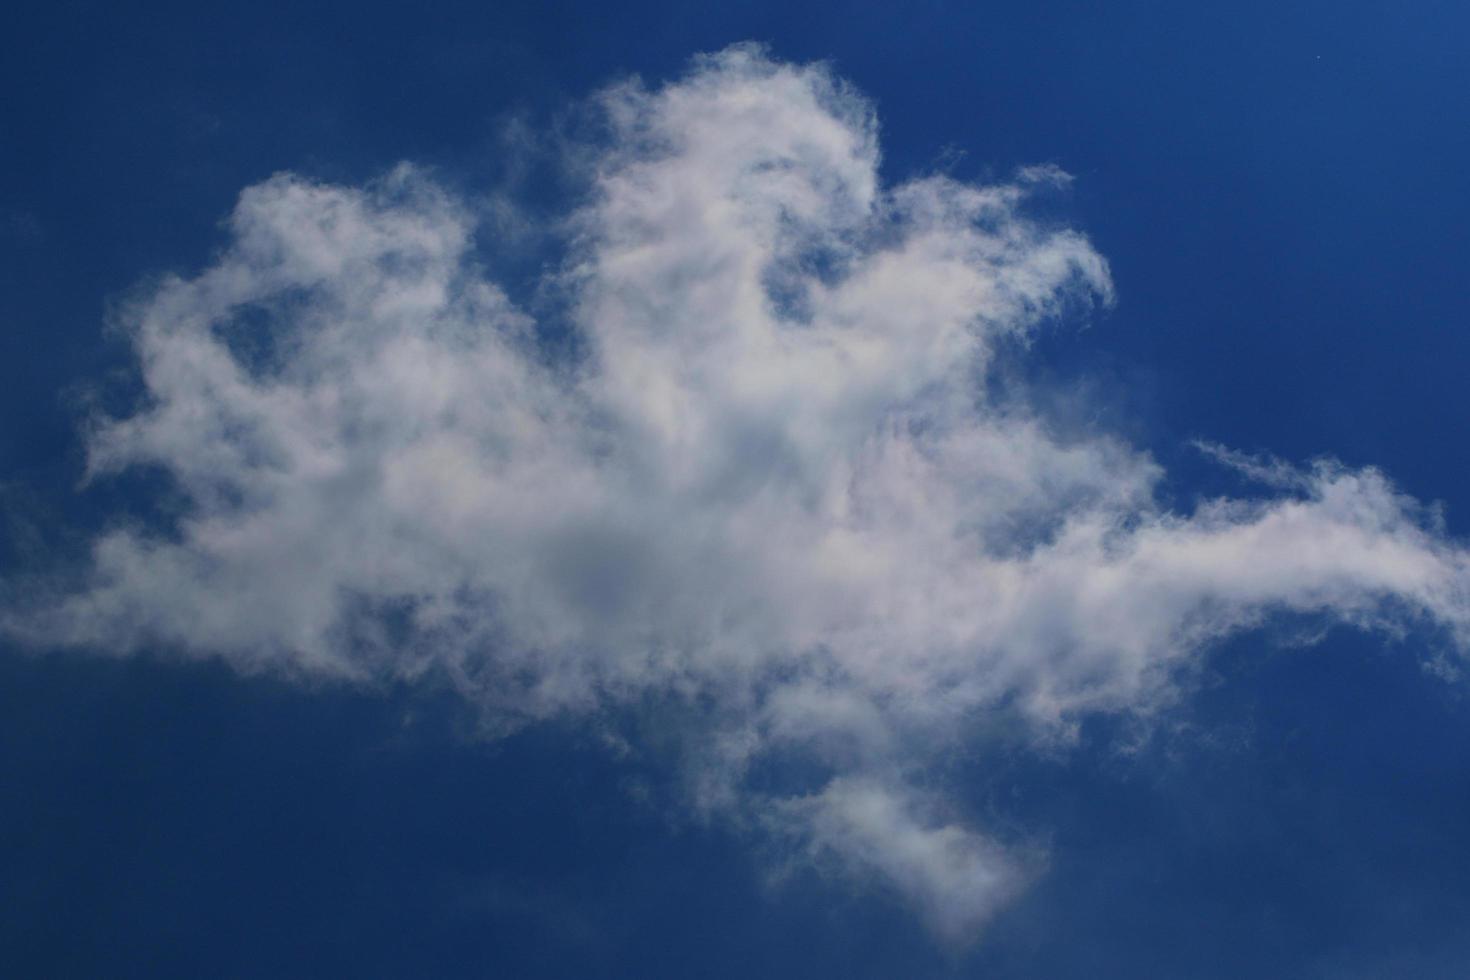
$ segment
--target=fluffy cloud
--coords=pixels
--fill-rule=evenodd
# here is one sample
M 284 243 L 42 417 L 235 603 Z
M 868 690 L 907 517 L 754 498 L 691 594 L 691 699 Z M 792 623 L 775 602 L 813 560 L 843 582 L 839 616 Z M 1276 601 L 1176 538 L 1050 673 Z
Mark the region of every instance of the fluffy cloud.
M 1046 322 L 1110 301 L 1109 268 L 1083 236 L 1027 219 L 1027 196 L 1066 177 L 1037 167 L 998 187 L 931 176 L 883 187 L 872 107 L 823 67 L 787 65 L 740 46 L 697 61 L 688 76 L 656 90 L 628 82 L 599 96 L 610 135 L 591 160 L 587 201 L 563 227 L 571 259 L 545 282 L 562 319 L 538 325 L 474 262 L 475 213 L 410 166 L 357 189 L 280 175 L 241 194 L 224 251 L 197 276 L 163 280 L 125 312 L 146 395 L 130 416 L 97 420 L 88 437 L 92 475 L 144 468 L 164 475 L 186 503 L 169 528 L 117 527 L 97 539 L 83 584 L 7 613 L 7 630 L 40 645 L 222 657 L 241 668 L 362 680 L 447 678 L 499 725 L 633 709 L 654 699 L 684 703 L 691 805 L 736 819 L 818 863 L 904 895 L 941 935 L 963 941 L 1038 868 L 1026 849 L 994 842 L 933 779 L 934 762 L 989 712 L 1004 710 L 1037 739 L 1062 739 L 1088 711 L 1148 711 L 1174 695 L 1203 646 L 1287 610 L 1375 628 L 1430 624 L 1462 643 L 1470 624 L 1468 556 L 1379 474 L 1322 464 L 1307 472 L 1214 451 L 1266 487 L 1269 495 L 1170 513 L 1155 501 L 1160 469 L 1147 455 L 1101 433 L 1063 433 L 986 382 L 995 354 Z M 772 758 L 801 760 L 805 783 L 777 794 L 751 775 Z

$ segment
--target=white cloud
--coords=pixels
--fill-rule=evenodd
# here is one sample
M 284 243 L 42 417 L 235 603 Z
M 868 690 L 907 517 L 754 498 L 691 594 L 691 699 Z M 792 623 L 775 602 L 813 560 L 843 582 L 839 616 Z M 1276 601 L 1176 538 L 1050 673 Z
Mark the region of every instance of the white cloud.
M 1280 495 L 1170 514 L 1154 500 L 1160 469 L 1148 456 L 1100 433 L 1062 433 L 989 390 L 984 374 L 1000 342 L 1111 296 L 1108 267 L 1083 236 L 1026 220 L 1026 195 L 1065 180 L 1055 168 L 1035 168 L 998 187 L 931 176 L 882 187 L 872 108 L 821 66 L 789 66 L 743 46 L 699 60 L 686 78 L 657 89 L 629 82 L 600 96 L 612 133 L 593 159 L 591 197 L 570 223 L 572 261 L 546 285 L 563 301 L 584 356 L 548 361 L 533 324 L 471 260 L 474 213 L 409 166 L 363 188 L 320 185 L 286 174 L 244 191 L 230 221 L 230 245 L 198 276 L 166 279 L 126 313 L 148 397 L 130 417 L 100 421 L 88 437 L 94 475 L 147 466 L 164 472 L 189 502 L 175 529 L 116 528 L 97 539 L 85 585 L 7 614 L 8 630 L 37 644 L 224 657 L 242 669 L 367 679 L 446 675 L 502 725 L 676 697 L 706 705 L 689 731 L 692 801 L 794 839 L 805 854 L 906 896 L 942 936 L 967 939 L 1030 872 L 923 777 L 978 717 L 1005 704 L 1040 739 L 1059 739 L 1088 711 L 1146 711 L 1170 698 L 1203 645 L 1285 609 L 1326 615 L 1367 628 L 1432 622 L 1463 642 L 1470 618 L 1468 557 L 1377 473 L 1321 465 L 1307 472 L 1217 452 Z M 824 776 L 782 799 L 748 777 L 771 756 L 799 756 Z
M 803 851 L 820 867 L 832 859 L 845 874 L 855 870 L 875 874 L 911 899 L 937 935 L 960 944 L 972 938 L 996 908 L 1012 898 L 1035 872 L 1035 857 L 1014 855 L 962 825 L 914 812 L 929 803 L 906 788 L 894 789 L 874 780 L 838 776 L 814 795 L 781 802 L 773 808 L 772 829 L 795 836 L 804 846 Z

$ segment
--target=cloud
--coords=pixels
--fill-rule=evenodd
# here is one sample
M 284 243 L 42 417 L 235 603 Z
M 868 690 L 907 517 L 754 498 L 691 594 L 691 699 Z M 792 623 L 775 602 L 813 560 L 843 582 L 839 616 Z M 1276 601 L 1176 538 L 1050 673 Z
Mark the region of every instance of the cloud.
M 909 898 L 940 938 L 959 943 L 968 942 L 996 908 L 1013 898 L 1035 872 L 1036 857 L 1009 852 L 970 829 L 938 817 L 914 812 L 930 803 L 907 788 L 894 789 L 870 779 L 837 776 L 813 795 L 782 801 L 773 807 L 769 828 L 798 840 L 801 852 L 820 867 L 834 860 L 841 872 L 874 874 Z
M 1066 432 L 987 383 L 996 353 L 1047 324 L 1112 300 L 1108 265 L 1081 234 L 1027 218 L 1027 198 L 1066 182 L 1054 167 L 1033 168 L 998 186 L 928 175 L 885 187 L 872 106 L 824 67 L 783 64 L 746 45 L 698 59 L 685 77 L 659 88 L 628 81 L 598 96 L 608 136 L 589 156 L 587 200 L 563 226 L 570 259 L 543 283 L 566 321 L 536 323 L 475 262 L 476 212 L 409 165 L 363 187 L 328 186 L 284 173 L 244 191 L 228 223 L 228 246 L 198 275 L 163 279 L 125 311 L 145 395 L 130 415 L 96 420 L 87 435 L 91 478 L 138 469 L 163 475 L 185 504 L 168 527 L 116 526 L 96 539 L 80 587 L 40 589 L 5 614 L 9 633 L 40 646 L 221 657 L 243 670 L 363 680 L 448 678 L 499 726 L 636 709 L 652 700 L 685 702 L 691 805 L 781 839 L 822 866 L 892 889 L 948 939 L 968 940 L 1036 868 L 1026 847 L 993 840 L 934 775 L 937 761 L 990 713 L 1004 711 L 1038 741 L 1065 740 L 1087 712 L 1150 711 L 1177 696 L 1204 647 L 1291 610 L 1376 629 L 1426 625 L 1463 644 L 1470 619 L 1468 555 L 1379 473 L 1322 464 L 1305 471 L 1214 450 L 1276 495 L 1169 512 L 1155 498 L 1161 469 L 1146 454 L 1100 432 Z M 800 760 L 803 785 L 774 791 L 757 776 L 773 759 Z

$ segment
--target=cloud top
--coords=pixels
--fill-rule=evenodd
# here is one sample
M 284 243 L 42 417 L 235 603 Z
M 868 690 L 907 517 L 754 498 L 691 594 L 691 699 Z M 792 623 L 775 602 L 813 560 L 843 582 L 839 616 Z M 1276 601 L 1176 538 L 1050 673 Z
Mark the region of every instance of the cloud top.
M 1145 454 L 1101 433 L 1065 433 L 986 383 L 999 346 L 1112 297 L 1108 266 L 1082 235 L 1027 218 L 1027 196 L 1065 180 L 1054 168 L 1033 168 L 998 186 L 930 176 L 884 186 L 872 106 L 824 67 L 785 64 L 747 45 L 698 59 L 687 75 L 660 88 L 625 82 L 598 96 L 609 134 L 593 155 L 587 201 L 565 226 L 571 259 L 543 285 L 560 299 L 577 355 L 547 357 L 546 332 L 474 262 L 475 212 L 408 165 L 365 187 L 325 186 L 286 173 L 244 191 L 229 222 L 229 245 L 198 275 L 166 278 L 125 312 L 146 396 L 129 416 L 97 420 L 87 439 L 93 477 L 143 467 L 164 474 L 186 504 L 172 528 L 118 526 L 96 539 L 84 585 L 7 612 L 7 630 L 40 645 L 224 657 L 242 669 L 375 680 L 445 677 L 504 726 L 673 698 L 700 705 L 686 734 L 693 805 L 742 820 L 816 862 L 905 896 L 940 934 L 963 942 L 1035 872 L 1035 862 L 989 838 L 931 776 L 935 760 L 987 712 L 1005 709 L 1039 739 L 1061 739 L 1088 711 L 1148 710 L 1170 698 L 1202 647 L 1287 610 L 1370 628 L 1431 624 L 1462 643 L 1470 617 L 1466 554 L 1379 474 L 1323 464 L 1305 471 L 1216 449 L 1217 458 L 1265 481 L 1270 495 L 1171 513 L 1155 500 L 1160 468 Z M 750 776 L 771 757 L 802 759 L 806 784 L 775 794 Z

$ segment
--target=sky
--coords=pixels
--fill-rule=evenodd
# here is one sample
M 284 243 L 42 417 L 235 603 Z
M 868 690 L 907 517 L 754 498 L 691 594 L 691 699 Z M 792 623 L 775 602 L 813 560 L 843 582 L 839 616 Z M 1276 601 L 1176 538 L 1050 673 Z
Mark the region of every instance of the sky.
M 0 703 L 0 965 L 16 976 L 1013 977 L 1460 977 L 1470 956 L 1469 466 L 1463 456 L 1470 84 L 1462 48 L 1470 16 L 1457 4 L 1107 4 L 276 4 L 12 5 L 0 21 Z

